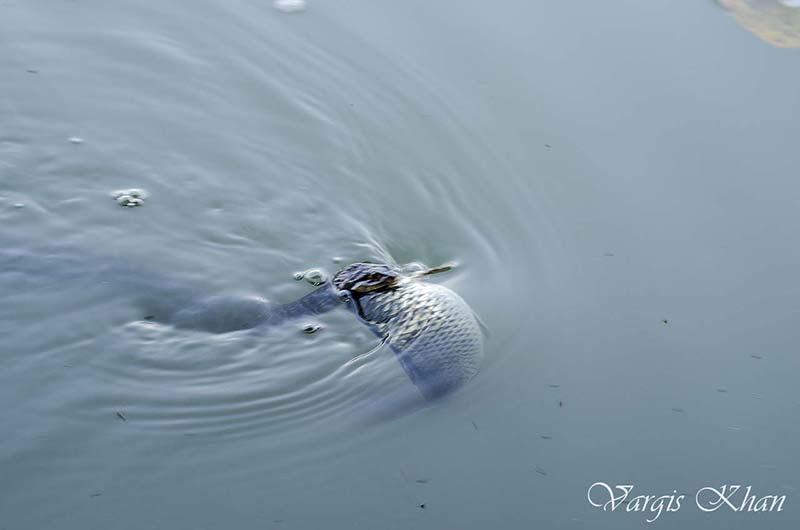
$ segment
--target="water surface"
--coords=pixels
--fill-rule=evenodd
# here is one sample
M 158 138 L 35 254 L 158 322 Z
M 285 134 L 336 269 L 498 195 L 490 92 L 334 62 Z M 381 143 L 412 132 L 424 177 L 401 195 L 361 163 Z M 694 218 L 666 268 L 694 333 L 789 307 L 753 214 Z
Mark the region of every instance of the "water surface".
M 132 316 L 125 292 L 90 282 L 39 281 L 0 271 L 0 424 L 0 528 L 476 528 L 638 528 L 647 526 L 642 514 L 601 512 L 588 505 L 585 492 L 592 482 L 633 483 L 644 493 L 666 494 L 726 483 L 752 484 L 762 494 L 787 494 L 787 510 L 771 514 L 701 513 L 690 506 L 659 518 L 661 528 L 790 528 L 796 525 L 797 355 L 798 246 L 798 84 L 797 51 L 774 48 L 750 34 L 714 2 L 452 2 L 309 1 L 306 11 L 288 14 L 256 0 L 174 2 L 11 0 L 0 3 L 0 228 L 4 244 L 15 248 L 63 245 L 222 293 L 255 293 L 283 303 L 312 289 L 292 274 L 315 266 L 331 274 L 344 263 L 365 259 L 459 265 L 440 281 L 463 296 L 491 330 L 479 377 L 450 399 L 393 421 L 352 429 L 348 412 L 389 386 L 408 384 L 401 369 L 368 331 L 343 310 L 316 319 L 320 333 L 303 334 L 304 321 L 264 335 L 241 333 L 215 336 L 155 325 Z M 148 190 L 144 206 L 122 209 L 109 194 L 131 186 Z

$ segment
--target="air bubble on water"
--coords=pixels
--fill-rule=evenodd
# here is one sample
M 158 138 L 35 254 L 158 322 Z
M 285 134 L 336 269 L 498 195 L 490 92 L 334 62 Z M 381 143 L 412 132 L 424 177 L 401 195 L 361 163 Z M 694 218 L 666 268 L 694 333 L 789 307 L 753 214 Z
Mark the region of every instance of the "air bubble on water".
M 122 206 L 131 207 L 141 206 L 143 204 L 143 200 L 139 198 L 124 195 L 117 198 L 117 202 Z
M 273 7 L 279 11 L 286 13 L 300 12 L 306 9 L 306 0 L 274 0 Z
M 403 273 L 411 275 L 423 273 L 429 269 L 426 265 L 420 262 L 410 262 L 402 266 L 402 271 Z
M 122 196 L 128 196 L 134 198 L 143 199 L 147 198 L 148 194 L 145 190 L 136 188 L 131 189 L 117 190 L 112 192 L 112 196 L 116 199 Z
M 145 199 L 148 195 L 145 190 L 133 188 L 135 189 L 119 190 L 112 192 L 112 196 L 120 206 L 134 207 L 143 205 Z
M 327 281 L 327 275 L 322 271 L 318 269 L 310 269 L 303 272 L 303 278 L 309 283 L 315 286 L 321 285 Z

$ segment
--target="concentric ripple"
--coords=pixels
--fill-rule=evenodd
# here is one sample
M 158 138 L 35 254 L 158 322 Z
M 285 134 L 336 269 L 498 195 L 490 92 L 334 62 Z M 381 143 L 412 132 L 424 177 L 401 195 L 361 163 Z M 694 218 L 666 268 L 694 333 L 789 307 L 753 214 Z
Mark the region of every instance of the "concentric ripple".
M 35 86 L 37 102 L 27 97 L 20 85 L 11 85 L 15 134 L 3 140 L 6 203 L 21 200 L 37 206 L 22 212 L 0 211 L 11 230 L 35 235 L 41 243 L 57 241 L 206 288 L 209 294 L 234 292 L 260 295 L 282 303 L 307 293 L 308 284 L 292 281 L 293 272 L 315 268 L 330 275 L 345 263 L 366 260 L 435 265 L 457 261 L 459 268 L 441 279 L 470 302 L 489 327 L 499 329 L 487 347 L 487 371 L 517 339 L 518 331 L 494 317 L 495 300 L 502 300 L 507 314 L 526 304 L 515 296 L 515 282 L 547 266 L 518 259 L 521 245 L 550 246 L 546 229 L 533 238 L 529 223 L 539 215 L 537 207 L 520 199 L 531 185 L 495 152 L 485 133 L 464 118 L 456 87 L 435 84 L 406 57 L 383 54 L 319 8 L 288 17 L 265 4 L 242 1 L 223 3 L 206 0 L 198 14 L 175 5 L 126 3 L 85 20 L 79 4 L 61 14 L 82 24 L 32 25 L 31 34 L 10 36 L 17 51 L 50 76 Z M 220 336 L 177 330 L 143 321 L 126 304 L 125 295 L 103 285 L 71 290 L 61 282 L 28 293 L 47 321 L 29 333 L 43 362 L 69 364 L 69 377 L 55 377 L 40 401 L 36 408 L 46 415 L 93 419 L 120 412 L 129 426 L 188 434 L 281 435 L 351 416 L 352 410 L 410 384 L 392 355 L 349 313 L 336 311 L 314 321 L 320 332 L 303 334 L 304 321 L 265 333 L 243 332 Z M 141 208 L 122 209 L 107 198 L 114 189 L 147 189 L 149 196 Z M 67 52 L 87 66 L 79 78 L 63 67 L 59 56 Z M 235 40 L 208 39 L 209 35 L 230 34 L 229 27 L 237 27 Z M 503 174 L 504 189 L 494 185 L 494 175 Z M 47 122 L 31 116 L 46 112 Z M 26 16 L 37 19 L 34 6 Z

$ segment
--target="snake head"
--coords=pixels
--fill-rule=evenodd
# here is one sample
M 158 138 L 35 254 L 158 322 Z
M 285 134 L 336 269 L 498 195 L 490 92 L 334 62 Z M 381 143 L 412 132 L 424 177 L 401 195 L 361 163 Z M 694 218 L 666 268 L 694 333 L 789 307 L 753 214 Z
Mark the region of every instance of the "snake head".
M 333 278 L 333 283 L 337 290 L 342 291 L 346 291 L 355 294 L 363 294 L 375 291 L 391 289 L 399 281 L 400 277 L 399 273 L 387 265 L 382 264 L 360 263 L 354 263 L 336 274 Z

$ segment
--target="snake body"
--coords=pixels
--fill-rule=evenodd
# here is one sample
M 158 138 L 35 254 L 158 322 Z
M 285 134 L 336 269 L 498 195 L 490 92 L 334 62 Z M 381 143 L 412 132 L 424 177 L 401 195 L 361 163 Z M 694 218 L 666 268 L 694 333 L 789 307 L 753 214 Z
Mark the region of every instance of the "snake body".
M 342 270 L 329 281 L 298 300 L 285 304 L 271 303 L 258 296 L 205 296 L 186 284 L 122 264 L 118 260 L 90 257 L 85 254 L 53 249 L 45 253 L 13 250 L 0 249 L 0 275 L 21 273 L 36 278 L 44 277 L 59 284 L 68 279 L 108 285 L 129 295 L 143 313 L 142 318 L 179 327 L 217 333 L 272 326 L 346 306 L 393 351 L 408 376 L 426 399 L 431 400 L 452 392 L 476 374 L 483 356 L 483 336 L 476 317 L 463 299 L 446 287 L 425 281 L 419 276 L 404 275 L 386 265 L 355 263 Z

